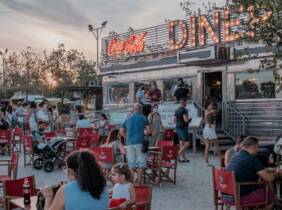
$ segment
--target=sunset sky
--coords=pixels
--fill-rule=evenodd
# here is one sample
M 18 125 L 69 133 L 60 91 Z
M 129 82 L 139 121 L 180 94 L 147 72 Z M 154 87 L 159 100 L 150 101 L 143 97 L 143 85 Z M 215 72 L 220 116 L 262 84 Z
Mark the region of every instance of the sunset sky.
M 185 16 L 179 4 L 182 0 L 0 0 L 0 26 L 1 30 L 0 39 L 0 49 L 8 48 L 13 51 L 20 50 L 29 46 L 39 52 L 45 49 L 50 50 L 57 47 L 58 42 L 64 43 L 67 48 L 75 48 L 84 52 L 88 58 L 95 59 L 96 47 L 95 40 L 89 32 L 87 25 L 91 23 L 93 26 L 101 24 L 104 20 L 108 20 L 108 24 L 102 35 L 106 36 L 109 31 L 125 32 L 130 27 L 137 29 L 157 25 L 163 23 L 165 19 L 183 19 Z M 225 0 L 216 0 L 218 6 L 222 5 Z M 204 0 L 198 0 L 195 8 L 200 6 Z

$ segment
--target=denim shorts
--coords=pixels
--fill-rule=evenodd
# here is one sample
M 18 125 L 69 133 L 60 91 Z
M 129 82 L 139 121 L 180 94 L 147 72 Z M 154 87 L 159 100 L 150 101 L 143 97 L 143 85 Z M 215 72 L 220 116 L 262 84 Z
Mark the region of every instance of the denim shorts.
M 178 136 L 179 140 L 180 141 L 182 141 L 186 142 L 190 141 L 188 129 L 186 128 L 182 129 L 178 128 L 176 128 L 176 132 Z
M 127 145 L 126 153 L 127 157 L 128 165 L 130 168 L 134 168 L 136 167 L 141 168 L 145 168 L 146 166 L 146 157 L 147 157 L 145 153 L 142 153 L 142 144 L 136 144 L 132 145 Z

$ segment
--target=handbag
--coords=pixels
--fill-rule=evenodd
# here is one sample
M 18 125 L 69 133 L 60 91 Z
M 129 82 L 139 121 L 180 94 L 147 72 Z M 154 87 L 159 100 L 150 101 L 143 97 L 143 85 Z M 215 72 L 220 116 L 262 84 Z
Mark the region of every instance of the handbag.
M 142 146 L 141 152 L 143 153 L 147 153 L 149 148 L 149 140 L 148 139 L 144 139 Z
M 36 205 L 37 210 L 44 210 L 45 202 L 45 198 L 44 196 L 40 191 L 37 196 L 37 200 Z M 55 195 L 58 190 L 64 183 L 65 182 L 62 182 L 56 185 L 52 186 L 51 187 L 54 193 L 54 197 Z

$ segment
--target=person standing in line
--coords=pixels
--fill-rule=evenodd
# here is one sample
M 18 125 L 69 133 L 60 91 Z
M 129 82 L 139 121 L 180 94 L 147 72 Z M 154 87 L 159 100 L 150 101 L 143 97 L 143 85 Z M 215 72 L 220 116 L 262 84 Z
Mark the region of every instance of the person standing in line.
M 184 86 L 184 82 L 182 78 L 179 78 L 177 81 L 177 88 L 174 93 L 174 98 L 177 102 L 178 101 L 182 98 L 188 98 L 189 92 L 189 90 Z
M 221 155 L 220 148 L 218 142 L 216 133 L 215 128 L 215 124 L 217 112 L 217 109 L 216 104 L 213 103 L 209 105 L 205 111 L 205 126 L 203 130 L 203 137 L 205 141 L 205 156 L 206 166 L 212 166 L 210 163 L 209 165 L 208 156 L 210 145 L 211 144 L 215 145 L 214 146 L 219 159 L 220 161 L 221 159 Z
M 156 146 L 156 142 L 157 140 L 161 140 L 161 130 L 165 129 L 162 123 L 161 117 L 158 111 L 158 105 L 156 104 L 152 106 L 152 111 L 149 115 L 148 117 L 150 128 L 151 126 L 152 135 L 150 136 L 149 137 L 150 146 Z
M 180 107 L 175 111 L 174 118 L 174 123 L 176 123 L 176 131 L 178 138 L 180 142 L 180 148 L 178 154 L 179 162 L 189 162 L 189 161 L 186 156 L 186 150 L 191 144 L 191 138 L 190 140 L 189 135 L 188 128 L 190 119 L 189 118 L 188 111 L 186 108 L 187 103 L 187 99 L 185 98 L 181 98 L 180 101 Z
M 157 103 L 161 101 L 162 99 L 162 94 L 160 88 L 159 90 L 155 81 L 152 81 L 150 84 L 151 87 L 150 88 L 148 95 L 148 99 L 149 99 L 151 103 Z
M 137 184 L 141 184 L 142 179 L 144 171 L 144 169 L 146 166 L 146 153 L 142 153 L 142 147 L 144 143 L 145 137 L 145 132 L 150 135 L 150 129 L 148 119 L 143 115 L 142 114 L 142 105 L 138 103 L 134 105 L 134 113 L 129 117 L 128 117 L 122 125 L 120 129 L 120 133 L 122 137 L 126 137 L 126 143 L 127 147 L 126 152 L 128 164 L 133 174 L 133 170 L 137 167 L 138 168 L 137 179 Z
M 145 99 L 146 101 L 145 97 L 145 93 L 144 95 L 145 86 L 144 83 L 140 83 L 139 86 L 139 87 L 136 93 L 136 102 L 141 104 L 144 105 L 145 103 Z

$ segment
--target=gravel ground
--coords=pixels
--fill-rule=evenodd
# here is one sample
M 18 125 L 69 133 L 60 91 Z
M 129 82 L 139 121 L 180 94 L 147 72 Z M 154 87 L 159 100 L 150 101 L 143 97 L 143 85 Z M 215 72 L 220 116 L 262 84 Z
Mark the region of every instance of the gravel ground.
M 211 175 L 211 168 L 205 166 L 204 159 L 202 153 L 192 154 L 189 152 L 191 154 L 189 157 L 191 161 L 190 163 L 182 163 L 178 164 L 177 175 L 177 181 L 176 185 L 169 183 L 163 183 L 161 187 L 155 186 L 153 188 L 152 210 L 171 210 L 175 209 L 180 210 L 209 210 L 213 209 L 213 197 Z M 29 166 L 23 167 L 23 156 L 21 153 L 18 173 L 18 177 L 21 177 L 31 175 L 35 175 L 36 179 L 36 186 L 41 187 L 58 183 L 62 180 L 66 180 L 65 173 L 61 169 L 56 169 L 51 173 L 46 173 L 42 170 L 36 170 Z M 211 154 L 211 163 L 218 165 L 218 160 Z

